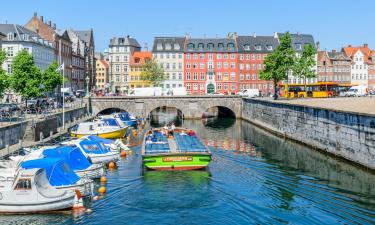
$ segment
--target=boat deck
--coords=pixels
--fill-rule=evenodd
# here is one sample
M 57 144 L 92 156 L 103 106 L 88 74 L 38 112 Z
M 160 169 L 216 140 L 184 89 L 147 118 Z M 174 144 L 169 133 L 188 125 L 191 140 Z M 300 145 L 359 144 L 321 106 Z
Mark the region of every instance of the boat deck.
M 184 130 L 179 129 L 174 131 L 174 135 L 167 138 L 167 136 L 162 134 L 161 130 L 153 130 L 152 134 L 145 135 L 144 144 L 142 151 L 142 154 L 148 155 L 161 154 L 175 154 L 198 153 L 209 153 L 207 148 L 199 139 L 193 131 L 190 135 Z

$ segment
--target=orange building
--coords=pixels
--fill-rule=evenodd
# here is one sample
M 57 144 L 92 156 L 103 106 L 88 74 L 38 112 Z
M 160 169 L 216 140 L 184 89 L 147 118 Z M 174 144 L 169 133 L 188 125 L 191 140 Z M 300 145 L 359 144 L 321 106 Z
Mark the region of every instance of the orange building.
M 107 88 L 109 88 L 109 86 L 105 84 L 109 84 L 109 67 L 108 63 L 104 60 L 96 60 L 96 89 L 104 91 Z
M 151 82 L 143 81 L 141 78 L 142 67 L 145 63 L 146 61 L 151 60 L 152 56 L 152 53 L 147 51 L 143 51 L 145 52 L 134 52 L 131 58 L 130 65 L 129 79 L 130 78 L 129 84 L 131 89 L 145 87 L 149 87 Z

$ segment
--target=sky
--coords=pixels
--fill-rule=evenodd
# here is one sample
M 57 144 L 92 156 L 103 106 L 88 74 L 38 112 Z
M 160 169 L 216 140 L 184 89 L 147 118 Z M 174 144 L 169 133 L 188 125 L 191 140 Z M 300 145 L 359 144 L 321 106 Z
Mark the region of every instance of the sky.
M 51 20 L 59 29 L 88 29 L 93 28 L 96 51 L 104 51 L 108 46 L 110 38 L 129 35 L 137 39 L 142 47 L 146 42 L 151 50 L 154 36 L 184 36 L 188 34 L 192 37 L 226 37 L 229 32 L 236 32 L 240 35 L 271 35 L 275 32 L 283 32 L 288 31 L 294 33 L 298 32 L 314 35 L 315 42 L 320 41 L 321 49 L 338 49 L 349 44 L 354 45 L 361 45 L 368 42 L 370 48 L 375 49 L 375 0 L 238 0 L 103 0 L 14 0 L 0 2 L 0 23 L 13 23 L 23 25 L 32 17 L 34 12 L 43 16 L 45 21 Z

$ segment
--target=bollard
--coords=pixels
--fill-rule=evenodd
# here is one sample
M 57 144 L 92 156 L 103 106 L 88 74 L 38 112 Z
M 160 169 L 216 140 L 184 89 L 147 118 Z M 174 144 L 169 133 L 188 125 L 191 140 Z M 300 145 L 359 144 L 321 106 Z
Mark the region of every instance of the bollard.
M 9 150 L 9 144 L 6 145 L 7 153 L 9 154 L 10 153 Z
M 43 140 L 44 139 L 43 134 L 43 132 L 40 132 L 40 140 Z
M 22 146 L 22 139 L 19 139 L 19 147 L 21 150 Z
M 50 137 L 54 136 L 53 135 L 53 131 L 50 131 Z

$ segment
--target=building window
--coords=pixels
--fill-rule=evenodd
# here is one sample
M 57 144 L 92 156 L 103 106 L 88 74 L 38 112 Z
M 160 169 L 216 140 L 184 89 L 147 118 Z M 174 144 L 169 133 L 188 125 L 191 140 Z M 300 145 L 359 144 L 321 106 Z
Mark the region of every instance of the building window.
M 228 90 L 228 84 L 226 83 L 224 83 L 224 90 Z
M 234 80 L 232 81 L 236 80 L 236 73 L 235 72 L 231 72 L 230 75 L 230 80 Z
M 228 69 L 228 62 L 224 62 L 224 69 Z
M 191 58 L 191 54 L 187 53 L 186 55 L 186 59 L 190 59 Z
M 200 69 L 204 69 L 205 66 L 204 63 L 200 63 Z
M 250 45 L 246 45 L 248 44 L 244 45 L 244 50 L 249 51 L 250 49 Z
M 217 53 L 217 59 L 221 59 L 222 58 L 222 54 L 221 53 Z
M 240 80 L 244 80 L 244 74 L 240 74 Z
M 196 73 L 193 73 L 193 80 L 198 80 L 198 73 L 194 72 Z
M 235 54 L 231 53 L 233 54 L 230 54 L 230 59 L 235 59 Z
M 228 43 L 227 46 L 228 50 L 232 51 L 233 49 L 234 51 L 234 44 L 232 43 Z
M 246 74 L 246 80 L 250 80 L 250 74 Z
M 182 63 L 179 63 L 178 66 L 179 69 L 182 69 Z
M 211 53 L 208 54 L 208 59 L 212 60 L 213 58 L 213 54 Z
M 203 72 L 201 72 L 200 75 L 200 80 L 205 80 L 205 77 Z
M 302 44 L 300 43 L 296 43 L 295 46 L 296 50 L 302 50 Z
M 115 71 L 118 72 L 119 72 L 120 68 L 119 65 L 116 65 L 115 67 Z
M 127 72 L 128 70 L 128 65 L 125 64 L 124 67 L 124 72 Z
M 194 63 L 193 66 L 194 69 L 197 69 L 198 67 L 198 63 Z
M 204 45 L 203 43 L 199 43 L 198 45 L 198 49 L 199 51 L 203 51 Z
M 235 62 L 231 62 L 230 65 L 232 66 L 230 66 L 233 70 L 235 67 Z
M 204 90 L 204 84 L 200 84 L 200 90 Z
M 217 78 L 218 80 L 222 80 L 222 73 L 220 72 L 217 73 Z
M 188 51 L 193 51 L 194 49 L 194 44 L 193 43 L 189 43 L 187 46 Z
M 182 73 L 179 73 L 178 78 L 180 80 L 182 80 Z
M 193 85 L 193 90 L 198 90 L 198 85 L 199 84 L 195 83 Z
M 11 64 L 7 64 L 7 72 L 8 74 L 12 74 L 12 65 Z
M 262 50 L 261 45 L 255 45 L 255 49 L 258 51 L 261 51 Z
M 199 56 L 200 59 L 204 59 L 204 53 L 200 53 Z
M 273 46 L 271 45 L 267 45 L 267 49 L 268 51 L 272 51 L 273 50 Z
M 193 54 L 193 59 L 198 59 L 198 54 L 196 53 Z
M 244 60 L 244 54 L 240 54 L 240 60 Z
M 256 80 L 256 74 L 253 74 L 252 77 L 253 80 Z
M 236 90 L 236 84 L 231 84 L 231 90 Z
M 13 53 L 14 55 L 13 51 L 13 47 L 7 47 L 7 56 L 9 57 L 13 57 Z
M 227 59 L 228 59 L 228 53 L 224 53 L 224 57 L 222 58 Z
M 12 33 L 8 33 L 7 36 L 8 41 L 13 41 L 14 39 L 14 34 Z
M 186 66 L 187 69 L 190 69 L 190 63 L 187 63 Z
M 217 63 L 217 68 L 220 69 L 222 68 L 222 63 L 220 62 Z
M 189 82 L 187 85 L 186 83 L 186 88 L 187 90 L 191 90 L 191 84 Z

